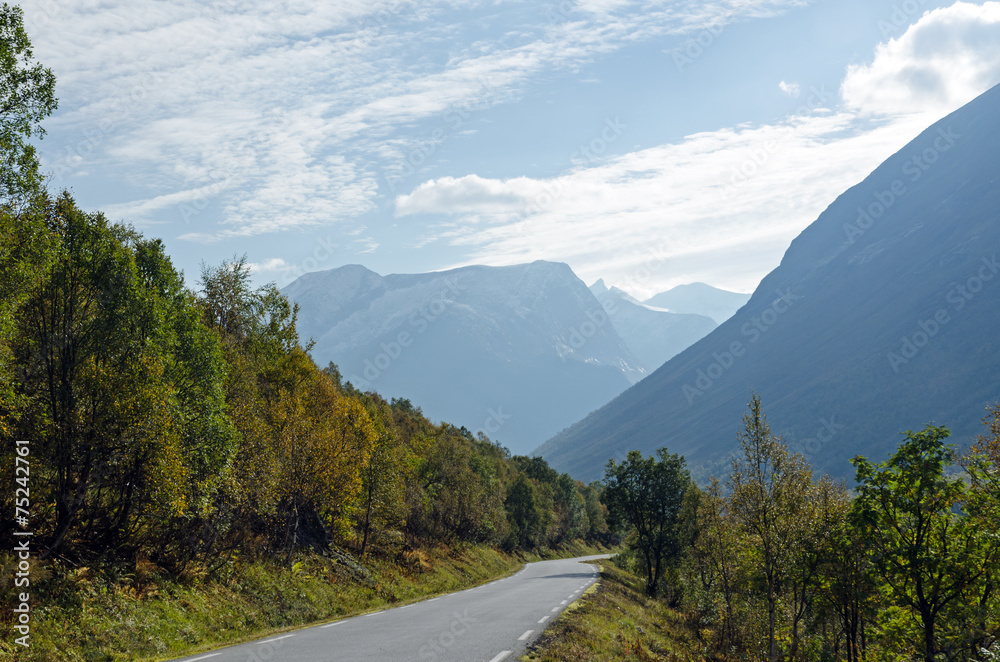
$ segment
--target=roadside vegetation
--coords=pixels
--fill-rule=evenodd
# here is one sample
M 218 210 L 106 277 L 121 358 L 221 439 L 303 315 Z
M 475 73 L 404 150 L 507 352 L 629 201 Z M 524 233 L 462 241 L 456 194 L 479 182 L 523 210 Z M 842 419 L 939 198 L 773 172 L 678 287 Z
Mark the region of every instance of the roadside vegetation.
M 628 549 L 605 568 L 597 595 L 561 620 L 528 660 L 610 660 L 614 659 L 803 662 L 841 661 L 902 662 L 984 662 L 1000 659 L 1000 600 L 997 567 L 1000 555 L 1000 403 L 984 419 L 986 430 L 962 457 L 946 442 L 949 430 L 931 425 L 919 432 L 908 431 L 896 452 L 882 463 L 855 457 L 856 486 L 852 494 L 843 483 L 814 475 L 804 457 L 791 453 L 771 432 L 758 396 L 751 399 L 728 477 L 700 489 L 687 475 L 682 459 L 662 449 L 651 459 L 633 451 L 622 464 L 609 462 L 603 483 L 612 527 L 626 532 Z

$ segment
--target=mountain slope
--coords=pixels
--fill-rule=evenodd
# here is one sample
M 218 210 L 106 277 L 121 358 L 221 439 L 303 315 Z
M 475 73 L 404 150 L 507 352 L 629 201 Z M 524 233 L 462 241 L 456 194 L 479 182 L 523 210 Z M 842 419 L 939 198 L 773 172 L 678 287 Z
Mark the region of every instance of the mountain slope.
M 646 374 L 612 326 L 598 301 L 567 265 L 540 261 L 531 264 L 500 268 L 476 266 L 437 273 L 381 276 L 358 265 L 304 275 L 285 288 L 283 292 L 300 305 L 300 333 L 317 341 L 311 353 L 319 365 L 335 361 L 345 378 L 359 388 L 375 390 L 387 397 L 408 398 L 430 417 L 481 431 L 521 454 L 613 397 Z
M 860 183 L 843 194 L 791 243 L 780 265 L 764 279 L 745 307 L 719 328 L 611 402 L 536 449 L 558 469 L 585 480 L 598 477 L 606 460 L 636 448 L 648 453 L 662 445 L 682 454 L 704 474 L 720 467 L 734 447 L 740 419 L 752 389 L 759 390 L 774 430 L 822 470 L 852 477 L 848 459 L 858 453 L 880 458 L 897 445 L 900 431 L 930 423 L 952 426 L 956 443 L 965 443 L 977 432 L 986 404 L 1000 399 L 1000 305 L 1000 265 L 1000 222 L 1000 90 L 998 86 L 929 128 Z
M 717 325 L 711 318 L 703 315 L 675 313 L 649 307 L 639 302 L 616 286 L 608 289 L 602 280 L 598 280 L 590 288 L 609 316 L 618 333 L 632 352 L 649 373 L 665 362 L 711 332 Z
M 679 313 L 697 314 L 711 317 L 718 325 L 728 319 L 749 300 L 750 295 L 722 290 L 703 283 L 694 283 L 677 286 L 643 301 L 646 305 Z

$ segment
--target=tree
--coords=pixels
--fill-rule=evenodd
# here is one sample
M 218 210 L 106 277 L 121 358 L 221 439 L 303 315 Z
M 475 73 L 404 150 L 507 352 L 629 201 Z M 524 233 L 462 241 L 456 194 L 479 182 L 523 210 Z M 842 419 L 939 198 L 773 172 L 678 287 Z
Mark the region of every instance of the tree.
M 0 205 L 9 209 L 21 207 L 41 192 L 41 179 L 38 172 L 38 161 L 34 148 L 28 142 L 33 136 L 40 137 L 46 133 L 38 124 L 56 109 L 57 101 L 54 95 L 55 78 L 51 71 L 34 62 L 30 42 L 23 26 L 23 13 L 20 7 L 3 4 L 0 8 Z
M 611 518 L 626 523 L 634 529 L 636 534 L 635 546 L 645 565 L 647 594 L 655 597 L 666 564 L 675 560 L 682 550 L 678 525 L 686 492 L 691 481 L 683 458 L 662 448 L 656 451 L 655 457 L 644 458 L 639 451 L 631 451 L 621 465 L 610 459 L 605 469 L 603 498 Z
M 823 571 L 826 565 L 834 560 L 838 532 L 845 521 L 850 502 L 846 487 L 824 475 L 820 480 L 808 486 L 803 506 L 795 520 L 788 557 L 786 583 L 792 622 L 791 641 L 789 660 L 794 661 L 798 659 L 803 632 L 809 620 L 815 600 L 821 589 Z
M 971 637 L 975 648 L 988 648 L 1000 638 L 1000 570 L 996 569 L 1000 557 L 1000 402 L 991 407 L 988 414 L 982 421 L 988 433 L 981 434 L 963 460 L 969 479 L 969 490 L 966 509 L 972 525 L 981 532 L 986 553 L 984 574 L 965 601 L 971 608 L 971 613 L 967 615 L 967 622 L 975 624 L 975 631 Z
M 738 566 L 738 554 L 740 547 L 740 532 L 733 520 L 729 500 L 723 497 L 720 482 L 713 478 L 701 498 L 698 507 L 698 534 L 692 549 L 692 557 L 699 572 L 704 590 L 720 590 L 724 609 L 719 645 L 721 650 L 728 650 L 737 646 L 738 642 L 734 604 L 736 599 Z
M 960 477 L 950 478 L 945 473 L 954 461 L 954 450 L 943 442 L 951 434 L 947 428 L 928 426 L 920 432 L 907 431 L 905 441 L 886 462 L 874 464 L 860 455 L 852 460 L 857 472 L 857 496 L 853 506 L 864 538 L 871 548 L 875 567 L 892 602 L 908 609 L 919 618 L 922 628 L 923 657 L 928 662 L 933 662 L 941 649 L 938 632 L 940 616 L 945 608 L 962 597 L 970 586 L 982 577 L 986 569 L 982 552 L 991 546 L 983 544 L 982 533 L 972 521 L 955 511 L 962 506 L 966 496 L 966 485 Z
M 133 542 L 143 530 L 204 505 L 232 457 L 232 435 L 223 413 L 221 353 L 216 339 L 200 323 L 192 301 L 163 252 L 162 243 L 146 240 L 126 226 L 109 224 L 102 215 L 82 213 L 68 195 L 45 204 L 45 227 L 54 239 L 52 266 L 23 307 L 16 349 L 20 394 L 24 399 L 22 427 L 38 439 L 37 452 L 51 472 L 46 478 L 55 510 L 46 557 L 60 549 L 72 533 L 82 549 L 111 550 Z
M 518 546 L 522 549 L 531 549 L 537 546 L 543 536 L 543 518 L 538 502 L 537 491 L 531 479 L 526 474 L 521 473 L 510 486 L 505 504 L 510 522 L 512 536 L 516 537 Z
M 371 535 L 374 529 L 400 525 L 405 517 L 403 496 L 405 473 L 411 462 L 392 425 L 392 413 L 388 404 L 382 400 L 369 397 L 366 404 L 374 426 L 375 440 L 369 460 L 362 469 L 362 514 L 360 524 L 362 529 L 361 556 L 365 557 Z
M 743 419 L 744 427 L 738 437 L 743 456 L 734 459 L 729 482 L 733 515 L 744 530 L 753 537 L 759 549 L 761 565 L 767 588 L 769 643 L 769 659 L 774 662 L 778 659 L 776 633 L 779 596 L 778 590 L 788 566 L 786 562 L 795 547 L 799 521 L 803 514 L 809 493 L 812 478 L 810 469 L 802 456 L 790 454 L 786 446 L 772 434 L 758 396 L 754 394 Z

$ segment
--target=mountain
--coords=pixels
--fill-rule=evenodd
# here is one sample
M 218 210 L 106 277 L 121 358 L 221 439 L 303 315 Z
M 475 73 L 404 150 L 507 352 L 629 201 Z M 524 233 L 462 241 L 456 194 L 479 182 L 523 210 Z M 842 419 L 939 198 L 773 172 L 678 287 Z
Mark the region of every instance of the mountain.
M 523 453 L 615 396 L 646 374 L 615 330 L 599 302 L 567 265 L 541 261 L 526 265 L 506 267 L 473 266 L 437 273 L 382 276 L 357 264 L 301 276 L 282 291 L 300 306 L 299 329 L 302 336 L 315 339 L 312 355 L 320 366 L 335 362 L 346 379 L 362 390 L 375 390 L 384 396 L 408 399 L 430 417 L 484 432 L 516 453 Z
M 711 318 L 703 315 L 675 313 L 650 307 L 638 301 L 617 287 L 607 288 L 603 280 L 598 280 L 590 288 L 609 316 L 618 333 L 632 352 L 648 372 L 652 372 L 666 361 L 711 332 L 718 325 Z
M 702 478 L 711 472 L 725 474 L 725 458 L 736 448 L 736 435 L 752 389 L 759 391 L 774 432 L 807 456 L 815 468 L 836 475 L 854 477 L 848 460 L 857 453 L 882 460 L 900 441 L 900 431 L 921 429 L 928 423 L 951 426 L 955 443 L 966 444 L 978 432 L 987 404 L 1000 400 L 1000 264 L 1000 87 L 994 88 L 922 133 L 860 183 L 841 195 L 791 243 L 779 266 L 765 277 L 747 304 L 723 325 L 612 401 L 536 449 L 556 468 L 584 481 L 599 477 L 607 460 L 637 448 L 648 454 L 662 445 L 686 456 Z
M 700 282 L 677 286 L 665 292 L 655 295 L 644 302 L 646 305 L 679 313 L 688 313 L 709 316 L 719 325 L 728 319 L 749 300 L 750 295 L 722 290 Z

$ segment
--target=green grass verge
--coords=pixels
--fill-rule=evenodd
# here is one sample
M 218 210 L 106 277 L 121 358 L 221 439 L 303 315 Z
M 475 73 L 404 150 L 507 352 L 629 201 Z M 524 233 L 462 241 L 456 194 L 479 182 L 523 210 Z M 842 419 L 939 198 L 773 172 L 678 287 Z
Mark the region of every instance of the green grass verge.
M 584 662 L 634 660 L 663 660 L 673 662 L 704 661 L 703 648 L 693 634 L 694 630 L 684 617 L 666 607 L 662 602 L 648 598 L 644 593 L 644 581 L 618 567 L 608 560 L 598 561 L 601 567 L 600 580 L 553 623 L 526 654 L 520 658 L 524 662 Z
M 27 649 L 14 644 L 10 609 L 0 616 L 0 626 L 6 633 L 0 641 L 0 659 L 30 662 L 56 660 L 78 661 L 161 660 L 188 655 L 304 626 L 410 602 L 478 585 L 515 572 L 523 563 L 551 558 L 607 553 L 606 549 L 574 542 L 561 549 L 537 554 L 508 554 L 487 546 L 444 547 L 415 550 L 389 558 L 365 559 L 366 579 L 344 571 L 344 566 L 319 556 L 299 557 L 291 568 L 263 561 L 235 563 L 224 577 L 209 580 L 195 576 L 167 577 L 148 564 L 111 580 L 85 568 L 66 572 L 41 564 L 33 568 L 31 646 Z M 10 596 L 9 585 L 0 592 Z M 2 602 L 12 605 L 12 597 Z

